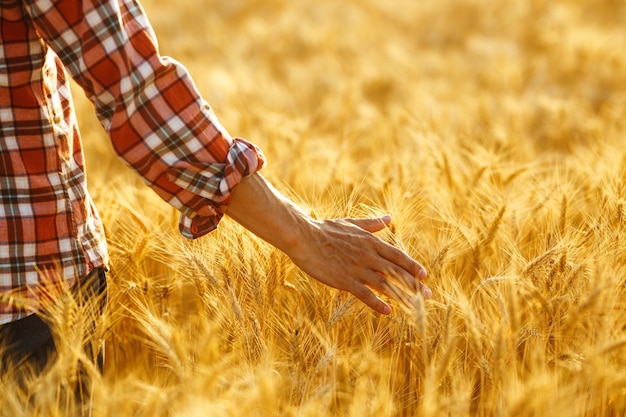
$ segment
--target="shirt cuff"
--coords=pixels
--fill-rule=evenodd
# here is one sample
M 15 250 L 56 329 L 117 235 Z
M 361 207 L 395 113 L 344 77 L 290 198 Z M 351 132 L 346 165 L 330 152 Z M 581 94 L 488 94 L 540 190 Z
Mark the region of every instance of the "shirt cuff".
M 211 163 L 199 168 L 198 164 L 182 164 L 168 171 L 168 180 L 198 197 L 198 207 L 182 207 L 179 225 L 179 229 L 182 235 L 188 238 L 193 239 L 200 237 L 216 229 L 229 204 L 232 191 L 241 181 L 245 177 L 257 172 L 265 165 L 265 156 L 257 146 L 241 138 L 233 138 L 231 142 L 225 163 Z

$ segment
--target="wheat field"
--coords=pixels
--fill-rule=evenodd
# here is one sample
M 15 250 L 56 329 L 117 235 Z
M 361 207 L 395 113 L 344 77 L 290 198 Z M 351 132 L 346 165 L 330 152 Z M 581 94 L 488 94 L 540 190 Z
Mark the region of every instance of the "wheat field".
M 90 189 L 106 225 L 111 257 L 108 311 L 98 330 L 107 336 L 105 374 L 87 370 L 93 392 L 88 412 L 94 416 L 350 416 L 626 416 L 626 0 L 436 0 L 289 1 L 285 0 L 144 0 L 143 4 L 159 38 L 161 52 L 186 64 L 200 90 L 230 133 L 258 143 L 269 159 L 263 175 L 317 218 L 393 214 L 393 225 L 378 236 L 403 248 L 427 268 L 434 297 L 410 309 L 395 305 L 391 316 L 378 316 L 350 296 L 318 284 L 293 266 L 286 256 L 227 219 L 210 235 L 191 242 L 177 233 L 178 215 L 117 160 L 88 103 L 76 88 L 76 106 L 85 142 Z M 81 315 L 58 311 L 60 360 L 21 390 L 3 377 L 0 416 L 72 416 L 72 371 L 81 357 L 73 347 Z

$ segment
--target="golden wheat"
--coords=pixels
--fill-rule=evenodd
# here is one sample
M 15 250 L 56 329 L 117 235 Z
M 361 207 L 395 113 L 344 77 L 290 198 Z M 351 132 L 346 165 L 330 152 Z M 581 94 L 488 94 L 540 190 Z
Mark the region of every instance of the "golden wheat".
M 394 226 L 379 235 L 404 249 L 427 267 L 434 300 L 418 300 L 413 307 L 397 305 L 391 317 L 379 317 L 352 298 L 308 279 L 283 255 L 225 218 L 217 232 L 191 243 L 177 234 L 177 214 L 148 190 L 115 157 L 81 92 L 76 88 L 78 114 L 85 139 L 90 187 L 106 225 L 111 255 L 110 303 L 99 333 L 107 337 L 105 375 L 89 369 L 85 376 L 93 392 L 89 408 L 93 416 L 562 416 L 622 416 L 626 411 L 626 242 L 624 238 L 626 189 L 626 3 L 622 0 L 574 0 L 507 2 L 499 0 L 383 1 L 192 0 L 173 2 L 143 2 L 159 37 L 161 52 L 184 62 L 229 132 L 258 142 L 270 159 L 265 175 L 317 218 L 392 213 Z M 0 416 L 62 416 L 71 414 L 72 368 L 86 361 L 78 347 L 85 336 L 79 306 L 68 304 L 55 315 L 60 360 L 45 373 L 29 377 L 25 391 L 15 387 L 12 373 L 1 378 Z

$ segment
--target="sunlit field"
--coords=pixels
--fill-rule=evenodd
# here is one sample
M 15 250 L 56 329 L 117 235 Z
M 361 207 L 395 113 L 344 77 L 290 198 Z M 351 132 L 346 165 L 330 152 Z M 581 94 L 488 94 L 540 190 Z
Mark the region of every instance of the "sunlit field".
M 378 236 L 403 248 L 427 268 L 434 297 L 410 309 L 394 303 L 391 316 L 379 316 L 347 294 L 322 286 L 294 267 L 284 255 L 226 218 L 216 232 L 192 242 L 178 235 L 178 214 L 119 162 L 79 88 L 74 93 L 85 146 L 91 192 L 106 225 L 111 257 L 109 307 L 101 329 L 107 335 L 105 373 L 86 372 L 94 392 L 89 408 L 92 416 L 352 416 L 622 416 L 626 414 L 626 3 L 622 0 L 391 0 L 172 0 L 143 2 L 159 39 L 161 52 L 186 64 L 198 87 L 229 132 L 260 145 L 269 160 L 263 175 L 317 218 L 392 214 L 392 226 Z M 32 378 L 24 391 L 16 389 L 8 375 L 1 382 L 1 416 L 64 416 L 73 413 L 74 369 L 79 358 L 74 341 L 81 313 L 58 311 L 60 358 L 49 370 Z

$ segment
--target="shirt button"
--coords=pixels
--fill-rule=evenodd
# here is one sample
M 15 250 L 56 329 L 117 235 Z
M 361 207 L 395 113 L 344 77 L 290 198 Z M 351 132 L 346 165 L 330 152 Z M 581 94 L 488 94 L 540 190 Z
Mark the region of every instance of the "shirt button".
M 198 227 L 196 225 L 192 225 L 191 227 L 191 231 L 193 234 L 197 234 L 198 232 Z

